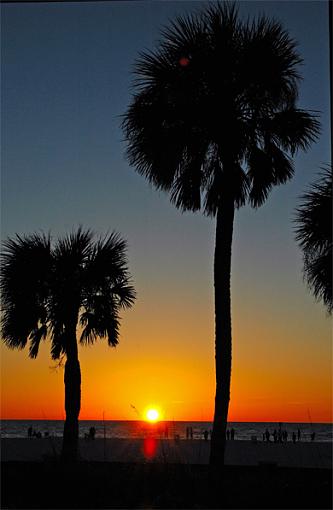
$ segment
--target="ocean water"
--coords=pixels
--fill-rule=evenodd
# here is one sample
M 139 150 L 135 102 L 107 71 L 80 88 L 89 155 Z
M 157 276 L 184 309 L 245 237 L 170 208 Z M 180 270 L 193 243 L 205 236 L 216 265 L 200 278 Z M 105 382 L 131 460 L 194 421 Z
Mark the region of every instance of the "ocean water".
M 136 438 L 153 437 L 158 438 L 179 436 L 179 438 L 186 438 L 186 427 L 192 427 L 194 440 L 203 438 L 204 431 L 212 430 L 212 422 L 192 421 L 193 422 L 177 421 L 160 422 L 153 424 L 141 421 L 80 420 L 79 425 L 79 436 L 83 438 L 92 426 L 96 429 L 96 438 Z M 48 434 L 55 437 L 62 437 L 64 421 L 60 420 L 2 420 L 1 425 L 1 438 L 28 438 L 28 428 L 32 427 L 36 432 L 41 432 L 42 435 Z M 288 431 L 288 440 L 291 440 L 292 433 L 301 430 L 301 441 L 310 441 L 311 433 L 315 432 L 315 441 L 322 442 L 333 442 L 333 425 L 326 423 L 282 423 L 282 429 Z M 279 423 L 253 422 L 229 422 L 228 429 L 235 428 L 235 440 L 250 440 L 255 435 L 260 442 L 266 429 L 273 433 L 274 429 L 278 430 Z

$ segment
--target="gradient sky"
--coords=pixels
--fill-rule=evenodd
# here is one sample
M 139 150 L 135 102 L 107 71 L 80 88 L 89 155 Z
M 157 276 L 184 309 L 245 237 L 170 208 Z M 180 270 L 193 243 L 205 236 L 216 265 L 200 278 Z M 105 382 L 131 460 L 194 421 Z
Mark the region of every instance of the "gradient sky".
M 161 27 L 176 15 L 190 12 L 203 6 L 205 2 L 135 2 L 2 5 L 1 220 L 1 238 L 41 230 L 62 234 L 81 224 L 100 233 L 116 229 L 128 240 L 130 268 L 138 294 L 135 307 L 123 314 L 120 344 L 116 349 L 108 348 L 105 341 L 80 350 L 82 374 L 82 402 L 81 419 L 109 419 L 138 419 L 132 405 L 141 413 L 149 405 L 159 405 L 166 419 L 212 419 L 214 402 L 214 333 L 213 278 L 214 222 L 198 213 L 180 213 L 169 201 L 167 196 L 155 190 L 125 162 L 120 119 L 130 101 L 133 63 L 139 51 L 155 47 Z M 237 2 L 242 16 L 264 13 L 280 20 L 299 43 L 299 51 L 304 59 L 299 106 L 321 112 L 322 133 L 318 141 L 306 154 L 301 153 L 295 158 L 296 174 L 293 181 L 274 190 L 266 204 L 257 211 L 245 207 L 236 214 L 232 267 L 233 366 L 229 420 L 238 421 L 332 421 L 331 324 L 322 305 L 315 302 L 302 280 L 302 255 L 294 239 L 292 220 L 298 199 L 323 165 L 330 160 L 328 39 L 328 4 L 323 1 Z M 10 351 L 1 345 L 1 418 L 21 418 L 60 419 L 64 417 L 63 368 L 56 368 L 49 355 L 49 345 L 46 341 L 37 360 L 29 360 L 27 351 Z

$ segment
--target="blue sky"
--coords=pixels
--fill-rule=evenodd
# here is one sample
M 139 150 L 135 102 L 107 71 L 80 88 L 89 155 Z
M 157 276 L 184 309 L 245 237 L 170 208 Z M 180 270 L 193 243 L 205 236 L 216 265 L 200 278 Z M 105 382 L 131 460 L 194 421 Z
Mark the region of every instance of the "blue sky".
M 159 37 L 160 28 L 176 15 L 201 8 L 206 2 L 141 1 L 129 2 L 6 4 L 2 6 L 1 217 L 1 237 L 43 229 L 57 235 L 81 224 L 100 233 L 116 229 L 128 240 L 130 266 L 138 292 L 137 321 L 168 305 L 173 310 L 182 309 L 185 317 L 194 322 L 201 319 L 191 315 L 193 309 L 202 309 L 212 325 L 213 309 L 212 265 L 214 242 L 214 221 L 196 213 L 181 214 L 169 201 L 167 196 L 155 190 L 129 166 L 124 157 L 123 135 L 120 128 L 121 117 L 130 101 L 133 63 L 139 51 L 153 48 Z M 297 41 L 304 63 L 301 68 L 300 107 L 320 112 L 322 131 L 319 139 L 306 154 L 300 153 L 295 159 L 296 174 L 293 181 L 274 190 L 266 204 L 256 212 L 246 206 L 236 214 L 233 254 L 233 278 L 232 283 L 235 329 L 239 320 L 251 329 L 256 314 L 283 323 L 293 320 L 302 321 L 302 331 L 317 330 L 325 358 L 329 353 L 329 325 L 322 306 L 315 303 L 302 280 L 302 257 L 294 239 L 292 219 L 299 197 L 324 164 L 330 161 L 328 40 L 328 4 L 323 1 L 270 1 L 254 2 L 237 2 L 242 16 L 264 13 L 277 18 Z M 245 332 L 240 332 L 241 344 L 247 341 Z
M 159 29 L 177 14 L 199 9 L 203 2 L 126 2 L 2 5 L 2 236 L 39 229 L 50 230 L 56 234 L 66 231 L 79 224 L 89 226 L 99 232 L 115 229 L 120 230 L 129 241 L 133 258 L 146 261 L 150 269 L 156 260 L 172 272 L 176 271 L 180 257 L 187 258 L 194 264 L 196 257 L 206 257 L 212 244 L 213 222 L 196 214 L 181 215 L 168 201 L 167 197 L 153 190 L 125 161 L 120 120 L 130 100 L 133 63 L 139 51 L 153 47 L 159 37 Z M 264 12 L 279 19 L 299 43 L 299 50 L 305 62 L 301 70 L 304 78 L 300 91 L 300 106 L 321 112 L 322 133 L 318 141 L 307 154 L 301 153 L 296 158 L 296 176 L 292 182 L 275 190 L 265 206 L 257 211 L 243 209 L 237 216 L 235 254 L 245 263 L 254 244 L 260 252 L 267 250 L 270 257 L 285 257 L 285 249 L 295 251 L 291 229 L 291 220 L 298 197 L 323 164 L 329 161 L 328 19 L 326 2 L 264 2 L 238 2 L 241 15 L 250 16 Z M 192 244 L 197 242 L 206 249 L 197 251 Z M 152 252 L 151 261 L 145 255 Z

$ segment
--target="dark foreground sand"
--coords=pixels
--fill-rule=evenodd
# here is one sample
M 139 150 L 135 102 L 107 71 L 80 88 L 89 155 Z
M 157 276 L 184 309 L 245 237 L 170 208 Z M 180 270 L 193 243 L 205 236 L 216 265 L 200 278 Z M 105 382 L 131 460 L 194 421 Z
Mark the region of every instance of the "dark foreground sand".
M 332 509 L 332 470 L 316 468 L 295 468 L 264 466 L 228 466 L 215 472 L 210 470 L 208 465 L 152 463 L 81 462 L 73 466 L 63 465 L 59 462 L 14 462 L 1 462 L 1 508 L 44 509 L 154 508 L 173 509 L 191 508 L 196 509 L 222 508 L 245 509 Z
M 61 447 L 61 439 L 3 439 L 1 455 L 1 508 L 42 509 L 152 508 L 175 509 L 189 508 L 198 509 L 219 508 L 250 509 L 309 509 L 332 508 L 332 445 L 327 443 L 270 444 L 245 441 L 228 441 L 226 452 L 226 467 L 214 471 L 209 468 L 208 461 L 210 443 L 204 441 L 168 440 L 112 439 L 80 440 L 81 462 L 74 465 L 61 464 L 58 457 Z
M 80 439 L 80 449 L 81 459 L 87 461 L 96 461 L 136 463 L 146 462 L 159 463 L 208 464 L 210 442 L 202 440 L 168 440 L 147 438 L 146 440 L 140 439 L 102 439 L 88 440 Z M 301 442 L 294 444 L 290 442 L 283 444 L 243 441 L 227 441 L 225 460 L 227 465 L 249 466 L 264 465 L 274 465 L 284 467 L 324 468 L 332 469 L 332 443 Z M 40 461 L 60 452 L 61 448 L 61 438 L 48 438 L 34 439 L 1 439 L 1 458 L 2 462 L 11 461 Z

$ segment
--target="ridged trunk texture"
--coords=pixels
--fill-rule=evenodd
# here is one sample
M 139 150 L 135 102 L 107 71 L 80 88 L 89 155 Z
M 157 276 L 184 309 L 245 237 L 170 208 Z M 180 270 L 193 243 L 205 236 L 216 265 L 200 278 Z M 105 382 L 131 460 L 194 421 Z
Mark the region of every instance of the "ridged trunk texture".
M 64 428 L 62 451 L 61 457 L 64 462 L 76 462 L 78 459 L 78 445 L 79 429 L 78 420 L 80 411 L 81 399 L 81 375 L 80 366 L 78 358 L 78 352 L 75 332 L 68 337 L 66 353 L 67 357 L 64 376 L 65 392 L 65 408 L 66 416 Z
M 231 272 L 231 257 L 234 215 L 234 202 L 232 198 L 225 196 L 221 202 L 216 217 L 216 240 L 214 260 L 215 317 L 215 349 L 216 371 L 216 385 L 215 408 L 213 428 L 211 441 L 210 464 L 214 466 L 224 465 L 224 457 L 226 433 L 227 420 L 230 396 L 231 365 L 232 349 L 231 320 L 231 294 L 230 290 Z

